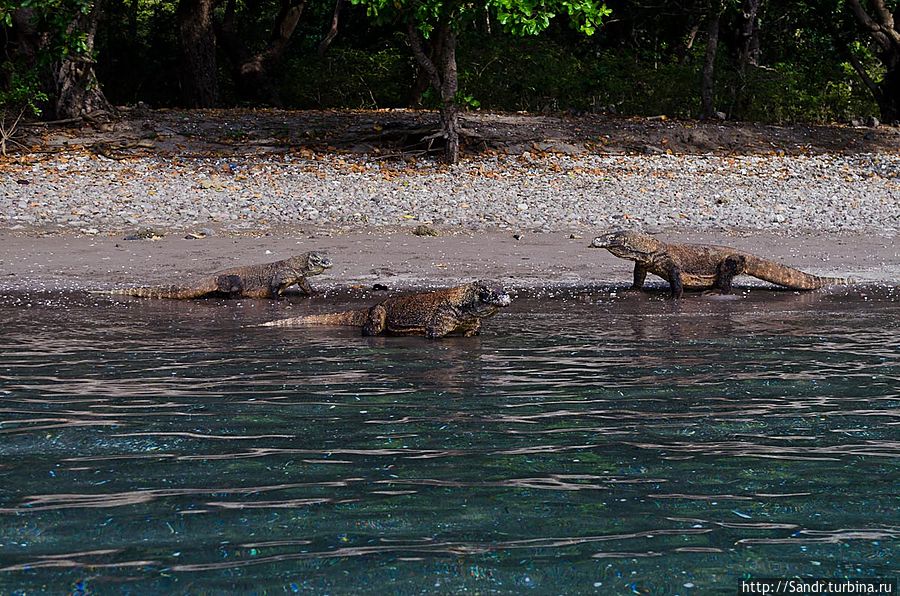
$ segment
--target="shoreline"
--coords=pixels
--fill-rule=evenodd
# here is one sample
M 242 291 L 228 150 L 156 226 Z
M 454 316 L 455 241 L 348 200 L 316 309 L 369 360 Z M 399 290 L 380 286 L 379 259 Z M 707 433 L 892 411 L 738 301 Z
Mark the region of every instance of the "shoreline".
M 447 233 L 437 237 L 415 237 L 408 227 L 342 232 L 324 228 L 308 228 L 260 237 L 212 236 L 202 239 L 186 239 L 179 233 L 156 240 L 123 240 L 121 236 L 22 235 L 0 230 L 0 292 L 99 290 L 130 286 L 181 284 L 227 267 L 273 261 L 311 250 L 326 253 L 334 263 L 334 268 L 310 279 L 312 286 L 319 291 L 368 288 L 377 282 L 395 290 L 445 287 L 476 279 L 495 279 L 511 289 L 536 289 L 601 285 L 626 286 L 631 283 L 633 264 L 602 249 L 588 248 L 593 232 L 522 233 L 517 241 L 510 232 L 496 231 Z M 852 277 L 858 284 L 896 285 L 900 275 L 900 246 L 893 235 L 824 232 L 786 235 L 748 231 L 664 230 L 657 235 L 664 241 L 723 244 L 818 275 Z M 767 285 L 743 275 L 737 279 L 737 287 Z M 647 282 L 662 282 L 651 275 Z
M 862 283 L 897 284 L 900 279 L 900 156 L 895 147 L 900 131 L 894 128 L 790 127 L 632 119 L 567 118 L 481 113 L 467 115 L 492 144 L 450 168 L 426 156 L 407 155 L 376 139 L 359 145 L 386 122 L 406 127 L 434 117 L 430 112 L 263 113 L 229 111 L 145 112 L 115 123 L 111 131 L 46 129 L 32 152 L 0 159 L 0 291 L 90 289 L 180 283 L 235 265 L 270 262 L 314 249 L 333 259 L 336 267 L 311 283 L 324 289 L 382 284 L 399 289 L 445 286 L 477 278 L 493 278 L 515 288 L 631 283 L 632 264 L 588 246 L 592 237 L 614 229 L 642 229 L 670 242 L 726 245 L 815 274 L 853 278 Z M 123 240 L 147 227 L 164 236 L 158 240 Z M 438 238 L 412 235 L 418 224 L 438 230 Z M 226 134 L 238 124 L 249 136 L 240 144 Z M 285 142 L 272 138 L 271 131 L 288 126 Z M 322 140 L 308 142 L 310 129 L 322 133 Z

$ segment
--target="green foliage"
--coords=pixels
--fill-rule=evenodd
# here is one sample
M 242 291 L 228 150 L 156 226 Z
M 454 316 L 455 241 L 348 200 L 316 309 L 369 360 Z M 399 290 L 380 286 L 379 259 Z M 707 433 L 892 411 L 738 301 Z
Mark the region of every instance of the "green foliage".
M 520 36 L 531 36 L 539 34 L 548 28 L 552 19 L 559 14 L 566 14 L 575 29 L 587 35 L 592 35 L 599 27 L 603 19 L 611 13 L 605 3 L 594 0 L 484 0 L 473 5 L 450 0 L 350 0 L 353 4 L 366 6 L 368 16 L 378 23 L 389 22 L 399 16 L 404 19 L 412 18 L 421 32 L 427 39 L 437 22 L 447 18 L 458 30 L 486 14 L 493 15 L 508 33 Z
M 51 63 L 72 56 L 86 56 L 88 52 L 85 33 L 72 24 L 81 16 L 90 13 L 94 4 L 93 0 L 0 0 L 0 28 L 4 29 L 4 36 L 9 38 L 8 30 L 13 26 L 13 15 L 16 10 L 29 9 L 36 29 L 42 33 L 43 42 L 38 53 L 30 62 L 7 51 L 1 67 L 3 86 L 0 90 L 0 107 L 4 119 L 15 118 L 20 114 L 28 116 L 40 116 L 43 105 L 50 100 L 41 80 L 40 72 Z
M 334 107 L 367 108 L 402 107 L 407 105 L 410 89 L 410 82 L 416 74 L 411 55 L 394 47 L 375 50 L 363 50 L 343 48 L 334 48 L 322 58 L 315 56 L 306 56 L 290 59 L 286 65 L 282 95 L 288 105 L 301 108 L 329 108 Z
M 71 25 L 81 15 L 87 15 L 93 8 L 94 0 L 0 0 L 0 21 L 6 27 L 12 26 L 12 13 L 19 9 L 29 9 L 33 11 L 37 29 L 47 34 L 48 42 L 44 50 L 51 59 L 58 59 L 73 55 L 85 55 L 88 51 L 85 33 Z
M 695 47 L 695 56 L 682 63 L 674 60 L 660 61 L 617 50 L 593 51 L 590 44 L 566 44 L 552 38 L 523 39 L 506 35 L 485 36 L 473 33 L 462 38 L 458 57 L 460 62 L 458 104 L 466 109 L 549 111 L 579 110 L 646 116 L 664 114 L 674 118 L 697 118 L 700 114 L 699 84 L 704 46 Z M 789 62 L 749 70 L 742 86 L 736 68 L 723 56 L 718 69 L 717 104 L 733 118 L 771 123 L 808 122 L 833 122 L 877 114 L 877 107 L 848 64 L 834 63 L 804 70 Z M 282 94 L 288 106 L 302 108 L 365 108 L 404 107 L 407 103 L 415 66 L 402 47 L 390 46 L 375 50 L 335 48 L 324 58 L 293 58 L 286 66 Z M 747 95 L 744 111 L 735 113 L 734 98 L 738 87 Z M 438 102 L 430 89 L 423 97 L 423 105 L 434 108 Z
M 589 109 L 591 102 L 593 60 L 582 51 L 561 45 L 553 40 L 542 38 L 521 39 L 509 36 L 497 36 L 490 38 L 473 34 L 464 39 L 459 52 L 461 94 L 477 98 L 481 106 L 488 109 L 541 111 L 572 108 Z
M 41 103 L 48 101 L 48 97 L 40 88 L 36 72 L 32 69 L 24 70 L 13 63 L 8 62 L 3 65 L 4 79 L 8 82 L 0 92 L 0 112 L 4 121 L 7 116 L 14 118 L 20 113 L 30 116 L 41 116 Z
M 471 94 L 466 94 L 459 92 L 461 93 L 457 93 L 456 104 L 466 109 L 478 110 L 482 103 Z
M 691 118 L 699 116 L 700 97 L 700 62 L 680 63 L 674 60 L 660 61 L 650 61 L 627 53 L 604 51 L 595 65 L 596 90 L 592 95 L 595 106 L 601 110 L 619 113 L 650 116 L 662 114 L 678 118 Z
M 589 36 L 594 34 L 604 19 L 611 14 L 611 10 L 603 3 L 590 0 L 561 0 L 557 2 L 550 2 L 530 0 L 487 0 L 486 5 L 487 10 L 492 11 L 506 31 L 520 36 L 537 35 L 548 28 L 552 19 L 559 13 L 565 13 L 576 30 Z
M 567 110 L 612 111 L 622 115 L 668 115 L 674 118 L 699 116 L 699 84 L 705 41 L 702 25 L 693 48 L 685 55 L 677 54 L 690 24 L 681 4 L 669 1 L 651 5 L 615 0 L 487 0 L 475 4 L 446 0 L 355 0 L 343 10 L 340 35 L 324 57 L 316 56 L 316 44 L 330 21 L 334 0 L 310 0 L 281 71 L 281 96 L 287 107 L 400 107 L 408 105 L 417 68 L 403 41 L 404 20 L 412 16 L 420 31 L 427 35 L 441 18 L 451 20 L 459 36 L 459 106 L 468 109 L 555 111 Z M 728 0 L 716 77 L 716 106 L 731 118 L 772 122 L 833 122 L 877 113 L 876 104 L 838 50 L 825 17 L 845 35 L 853 35 L 857 27 L 842 0 L 807 0 L 795 3 L 764 3 L 761 67 L 749 67 L 743 80 L 738 73 L 734 35 L 738 11 L 735 0 Z M 97 73 L 108 96 L 116 103 L 145 101 L 155 106 L 175 105 L 179 96 L 177 0 L 107 1 L 98 37 Z M 46 62 L 84 49 L 83 36 L 67 29 L 73 18 L 91 9 L 94 0 L 0 0 L 0 28 L 10 28 L 12 11 L 27 6 L 36 10 L 40 29 L 51 32 Z M 0 97 L 5 106 L 30 104 L 31 114 L 45 100 L 30 65 L 13 65 L 7 60 L 0 73 L 4 83 Z M 266 42 L 278 3 L 273 0 L 237 1 L 239 36 L 251 50 Z M 877 82 L 885 72 L 867 43 L 851 43 L 851 48 Z M 226 106 L 231 78 L 221 58 L 220 84 Z M 429 107 L 437 107 L 435 95 L 427 91 L 422 101 Z M 615 12 L 616 21 L 609 21 L 609 3 Z M 605 21 L 602 34 L 590 36 Z M 217 18 L 221 19 L 224 3 L 219 4 Z
M 747 108 L 735 116 L 743 120 L 768 122 L 781 124 L 800 121 L 818 123 L 828 123 L 846 121 L 851 118 L 878 114 L 877 106 L 867 90 L 848 64 L 837 64 L 810 70 L 800 69 L 795 63 L 779 63 L 767 68 L 757 68 L 750 71 L 744 86 Z M 725 85 L 737 83 L 736 79 L 722 81 Z M 733 78 L 735 73 L 725 73 Z

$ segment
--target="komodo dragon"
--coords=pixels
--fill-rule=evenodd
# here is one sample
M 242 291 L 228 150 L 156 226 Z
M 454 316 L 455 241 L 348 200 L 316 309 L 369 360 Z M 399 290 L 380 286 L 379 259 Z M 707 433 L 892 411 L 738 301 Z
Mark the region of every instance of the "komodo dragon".
M 634 231 L 616 231 L 594 239 L 590 246 L 594 248 L 605 248 L 615 256 L 635 261 L 632 289 L 640 290 L 643 286 L 647 273 L 652 273 L 670 282 L 672 298 L 681 298 L 684 289 L 715 289 L 724 294 L 731 293 L 733 277 L 744 274 L 795 290 L 811 290 L 834 284 L 847 284 L 853 281 L 844 278 L 822 277 L 808 274 L 796 269 L 728 247 L 710 245 L 665 243 L 649 235 Z
M 494 315 L 500 307 L 508 306 L 512 300 L 509 295 L 499 284 L 478 281 L 449 289 L 391 297 L 384 300 L 370 308 L 329 314 L 304 316 L 273 321 L 260 325 L 283 327 L 314 325 L 344 325 L 361 327 L 363 336 L 373 336 L 382 334 L 401 335 L 423 335 L 429 338 L 439 338 L 452 334 L 461 334 L 467 337 L 479 334 L 482 319 Z
M 304 294 L 312 294 L 312 289 L 306 278 L 321 273 L 332 266 L 330 259 L 316 252 L 310 252 L 275 262 L 230 268 L 219 271 L 191 286 L 134 287 L 101 292 L 105 294 L 134 296 L 147 298 L 190 299 L 221 295 L 234 298 L 278 298 L 287 287 L 296 283 Z

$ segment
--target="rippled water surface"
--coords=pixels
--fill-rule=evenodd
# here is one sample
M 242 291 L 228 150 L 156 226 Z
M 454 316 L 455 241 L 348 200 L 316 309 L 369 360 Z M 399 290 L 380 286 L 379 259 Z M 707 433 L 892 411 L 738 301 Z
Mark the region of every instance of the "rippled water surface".
M 652 295 L 613 296 L 606 291 L 520 298 L 472 339 L 363 338 L 351 329 L 259 329 L 245 326 L 276 317 L 359 304 L 351 299 L 269 302 L 98 300 L 80 296 L 0 296 L 0 590 L 184 592 L 268 589 L 274 592 L 359 593 L 411 592 L 735 594 L 740 577 L 870 577 L 897 576 L 900 383 L 900 299 L 894 289 L 857 289 L 833 293 L 752 292 L 737 301 L 691 296 L 677 304 Z

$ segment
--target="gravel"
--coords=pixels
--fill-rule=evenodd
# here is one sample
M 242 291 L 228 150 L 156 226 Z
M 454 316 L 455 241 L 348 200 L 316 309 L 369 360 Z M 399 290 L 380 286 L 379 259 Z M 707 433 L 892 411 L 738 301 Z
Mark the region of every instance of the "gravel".
M 236 233 L 308 225 L 360 228 L 426 222 L 440 228 L 523 229 L 548 232 L 601 227 L 687 228 L 698 230 L 732 228 L 786 233 L 796 231 L 863 232 L 893 235 L 900 229 L 900 155 L 885 154 L 788 156 L 640 155 L 598 155 L 526 154 L 476 157 L 450 169 L 430 160 L 386 161 L 359 155 L 298 155 L 258 157 L 245 161 L 228 158 L 169 159 L 157 156 L 117 160 L 69 151 L 58 155 L 23 155 L 0 166 L 0 225 L 13 229 L 39 228 L 90 235 L 146 227 L 192 230 L 209 226 Z

